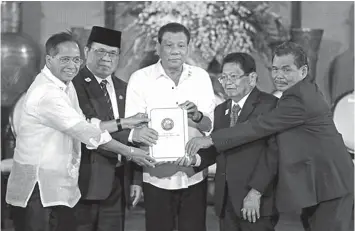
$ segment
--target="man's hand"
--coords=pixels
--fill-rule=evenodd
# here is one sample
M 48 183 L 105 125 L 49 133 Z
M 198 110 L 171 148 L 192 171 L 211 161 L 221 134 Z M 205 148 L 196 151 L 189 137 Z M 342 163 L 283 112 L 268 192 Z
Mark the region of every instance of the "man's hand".
M 142 187 L 138 185 L 131 185 L 130 188 L 130 197 L 133 199 L 132 206 L 135 207 L 139 201 L 142 196 Z
M 138 113 L 130 117 L 125 118 L 121 118 L 121 124 L 123 129 L 131 129 L 140 126 L 149 122 L 149 120 L 147 114 L 143 113 Z
M 129 158 L 136 163 L 141 166 L 150 167 L 155 167 L 156 161 L 154 158 L 150 157 L 148 152 L 138 148 L 130 147 L 130 153 L 125 156 L 128 158 L 129 160 Z
M 174 163 L 175 164 L 180 166 L 189 167 L 194 166 L 196 163 L 196 155 L 191 155 L 193 156 L 186 155 L 186 156 L 178 158 Z
M 198 110 L 197 106 L 192 102 L 188 101 L 185 101 L 185 102 L 179 105 L 182 108 L 186 110 L 188 114 L 188 118 L 190 118 L 194 121 L 198 121 L 199 120 L 201 115 Z
M 193 155 L 197 153 L 201 148 L 207 148 L 213 145 L 212 139 L 209 137 L 203 136 L 205 137 L 195 137 L 190 140 L 186 145 L 186 151 L 189 155 Z
M 143 127 L 134 129 L 133 132 L 132 140 L 135 142 L 139 143 L 143 143 L 149 146 L 154 146 L 152 145 L 156 144 L 156 140 L 158 139 L 158 133 L 153 129 L 143 126 Z
M 261 193 L 254 189 L 251 189 L 246 196 L 243 201 L 243 207 L 241 211 L 244 219 L 254 223 L 256 222 L 256 220 L 260 218 L 260 203 Z

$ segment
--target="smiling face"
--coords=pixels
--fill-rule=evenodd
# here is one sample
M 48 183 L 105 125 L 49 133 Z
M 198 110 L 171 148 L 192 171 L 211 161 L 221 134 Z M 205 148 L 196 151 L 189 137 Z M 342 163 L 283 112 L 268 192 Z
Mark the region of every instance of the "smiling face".
M 64 42 L 57 45 L 57 49 L 58 53 L 54 56 L 46 55 L 46 65 L 54 76 L 61 80 L 62 82 L 67 83 L 71 81 L 77 74 L 79 70 L 81 62 L 76 62 L 73 60 L 80 60 L 80 50 L 78 44 L 74 42 Z
M 182 32 L 177 32 L 175 33 L 171 32 L 167 32 L 163 34 L 161 43 L 157 45 L 157 51 L 161 59 L 163 67 L 170 69 L 177 69 L 181 67 L 186 60 L 188 55 L 188 40 L 186 35 Z
M 246 75 L 238 63 L 230 62 L 230 63 L 226 63 L 224 64 L 222 69 L 222 73 L 219 79 L 224 89 L 226 94 L 235 101 L 237 102 L 250 92 L 255 86 L 256 84 L 256 80 L 257 76 L 255 72 L 250 73 Z
M 288 89 L 307 76 L 307 67 L 306 65 L 302 66 L 299 68 L 295 65 L 295 62 L 294 55 L 290 54 L 286 54 L 288 55 L 276 56 L 273 58 L 272 71 L 272 77 L 274 81 L 276 89 L 283 92 L 284 91 Z

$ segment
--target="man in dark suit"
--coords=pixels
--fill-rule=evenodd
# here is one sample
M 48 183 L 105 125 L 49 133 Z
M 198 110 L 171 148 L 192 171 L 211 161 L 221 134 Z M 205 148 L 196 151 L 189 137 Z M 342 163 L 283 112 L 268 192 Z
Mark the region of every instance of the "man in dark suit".
M 220 152 L 224 151 L 273 134 L 277 134 L 277 141 L 279 149 L 278 180 L 276 192 L 276 205 L 279 212 L 295 211 L 303 209 L 301 217 L 305 228 L 314 231 L 348 231 L 350 227 L 353 202 L 353 163 L 348 153 L 341 136 L 336 129 L 332 118 L 332 114 L 329 106 L 326 102 L 323 95 L 316 84 L 311 82 L 307 76 L 308 70 L 307 56 L 301 47 L 295 43 L 287 42 L 277 47 L 273 56 L 272 75 L 277 88 L 283 92 L 276 108 L 269 112 L 230 128 L 221 129 L 204 138 L 196 138 L 186 145 L 188 153 L 195 153 L 201 148 L 205 148 L 213 145 Z
M 221 231 L 263 231 L 274 230 L 276 213 L 274 206 L 274 191 L 277 162 L 277 146 L 274 137 L 262 139 L 237 147 L 224 151 L 219 155 L 215 149 L 200 155 L 201 159 L 201 163 L 196 171 L 200 171 L 212 164 L 217 163 L 217 168 L 215 178 L 215 191 L 214 204 L 216 213 L 220 220 L 220 225 Z M 224 58 L 222 67 L 223 71 L 219 78 L 224 90 L 230 99 L 216 107 L 214 117 L 214 131 L 229 127 L 255 117 L 258 115 L 269 111 L 276 106 L 277 98 L 270 94 L 260 91 L 256 86 L 257 78 L 256 67 L 254 59 L 249 55 L 245 53 L 231 53 Z M 251 214 L 254 210 L 256 216 L 252 218 Z M 244 206 L 245 210 L 241 211 Z
M 124 118 L 125 114 L 125 109 L 126 83 L 113 75 L 118 63 L 120 47 L 121 32 L 100 27 L 93 26 L 92 30 L 85 49 L 86 65 L 72 81 L 76 89 L 80 106 L 86 117 L 103 130 L 108 130 L 114 139 L 126 144 L 128 143 L 129 129 L 137 125 L 148 120 L 141 115 L 137 115 L 129 118 Z M 82 198 L 76 207 L 76 212 L 79 225 L 78 231 L 120 231 L 124 230 L 124 219 L 126 205 L 130 199 L 130 195 L 134 197 L 133 206 L 137 203 L 141 195 L 142 174 L 140 169 L 122 156 L 118 157 L 112 153 L 101 149 L 95 150 L 89 150 L 84 146 L 81 147 L 83 152 L 79 174 L 79 186 L 82 194 Z M 130 191 L 130 187 L 133 179 L 133 184 Z

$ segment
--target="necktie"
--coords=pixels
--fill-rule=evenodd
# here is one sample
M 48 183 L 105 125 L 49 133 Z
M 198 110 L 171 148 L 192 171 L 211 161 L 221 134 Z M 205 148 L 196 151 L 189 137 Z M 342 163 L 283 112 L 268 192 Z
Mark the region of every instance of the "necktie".
M 105 99 L 106 102 L 109 109 L 109 113 L 110 119 L 114 119 L 113 108 L 112 110 L 112 105 L 110 97 L 108 93 L 107 87 L 108 81 L 104 79 L 104 80 L 101 81 L 100 85 L 104 93 Z M 122 161 L 125 161 L 123 160 L 121 155 L 118 155 L 118 161 L 116 165 L 116 167 L 119 167 L 123 165 Z
M 238 114 L 241 109 L 241 107 L 237 104 L 236 104 L 232 107 L 231 114 L 230 127 L 233 127 L 237 122 L 238 118 Z
M 108 81 L 104 79 L 104 80 L 101 81 L 100 85 L 104 93 L 105 100 L 109 109 L 109 113 L 110 119 L 114 119 L 114 116 L 112 106 L 111 100 L 107 90 L 107 87 Z

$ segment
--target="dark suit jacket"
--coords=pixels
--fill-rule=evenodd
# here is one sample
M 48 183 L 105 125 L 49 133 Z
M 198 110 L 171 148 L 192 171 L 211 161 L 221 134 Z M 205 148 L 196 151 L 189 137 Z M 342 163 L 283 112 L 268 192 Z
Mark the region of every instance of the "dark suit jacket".
M 353 192 L 353 163 L 344 144 L 341 134 L 337 130 L 333 122 L 331 110 L 319 88 L 306 77 L 306 78 L 285 91 L 279 100 L 277 107 L 270 112 L 230 128 L 218 130 L 211 135 L 216 149 L 221 152 L 272 134 L 278 134 L 277 139 L 279 150 L 279 158 L 278 183 L 276 193 L 276 205 L 279 212 L 289 211 L 315 205 L 320 202 L 340 197 Z
M 199 168 L 202 169 L 216 162 L 217 168 L 215 178 L 215 208 L 217 216 L 221 216 L 222 209 L 225 199 L 225 195 L 226 183 L 228 186 L 228 193 L 234 208 L 235 213 L 241 217 L 240 211 L 243 206 L 243 200 L 251 188 L 255 188 L 263 194 L 261 200 L 261 216 L 269 216 L 275 213 L 274 198 L 274 188 L 276 178 L 278 152 L 275 137 L 262 139 L 237 147 L 224 151 L 219 155 L 213 147 L 205 152 L 199 152 L 201 156 L 201 164 Z M 237 123 L 241 123 L 250 118 L 254 118 L 258 115 L 269 111 L 275 107 L 278 99 L 274 96 L 260 91 L 255 87 L 248 97 L 240 113 Z M 215 112 L 214 131 L 230 127 L 230 117 L 232 100 L 228 100 L 216 107 Z
M 104 200 L 110 195 L 115 175 L 117 160 L 117 154 L 100 149 L 94 150 L 88 150 L 85 145 L 82 145 L 82 158 L 79 173 L 79 187 L 81 191 L 83 199 L 94 200 Z M 80 107 L 87 118 L 96 118 L 105 121 L 110 120 L 109 115 L 109 109 L 106 105 L 104 94 L 99 84 L 93 74 L 85 66 L 72 81 L 74 85 L 78 96 Z M 129 198 L 129 190 L 131 183 L 140 185 L 142 182 L 142 176 L 141 169 L 134 164 L 126 161 L 123 157 L 124 167 L 124 176 L 121 176 L 124 181 L 125 196 L 127 201 Z M 125 100 L 127 84 L 123 81 L 112 75 L 116 95 L 119 113 L 119 114 L 122 119 L 125 115 Z M 130 130 L 124 130 L 120 132 L 111 133 L 112 138 L 121 142 L 127 144 Z M 134 171 L 134 177 L 132 174 Z

